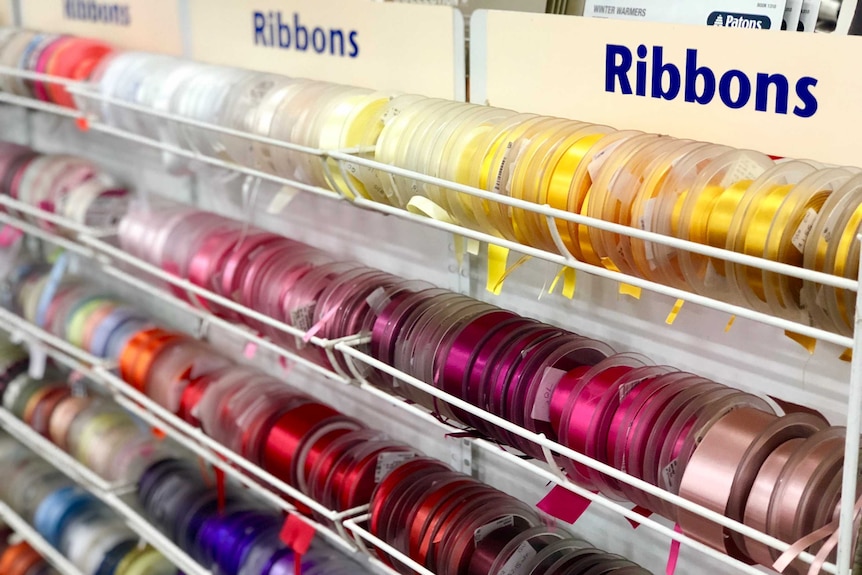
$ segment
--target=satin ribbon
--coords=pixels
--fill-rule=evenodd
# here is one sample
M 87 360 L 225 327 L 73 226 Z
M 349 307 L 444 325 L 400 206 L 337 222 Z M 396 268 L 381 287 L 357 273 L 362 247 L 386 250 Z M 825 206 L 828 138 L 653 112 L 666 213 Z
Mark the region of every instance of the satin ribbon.
M 771 567 L 781 573 L 804 551 L 816 543 L 825 540 L 809 568 L 808 575 L 817 575 L 831 552 L 835 549 L 838 543 L 839 520 L 837 519 L 802 538 L 788 548 Z M 855 503 L 853 510 L 853 533 L 858 533 L 862 524 L 862 496 Z M 852 546 L 855 548 L 855 538 Z

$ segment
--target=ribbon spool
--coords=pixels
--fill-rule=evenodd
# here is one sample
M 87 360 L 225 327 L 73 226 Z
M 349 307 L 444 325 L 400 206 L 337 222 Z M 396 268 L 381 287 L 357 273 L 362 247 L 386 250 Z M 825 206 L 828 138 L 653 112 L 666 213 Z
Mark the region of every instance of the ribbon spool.
M 36 510 L 34 518 L 34 526 L 45 539 L 54 546 L 58 547 L 66 527 L 77 517 L 82 517 L 96 512 L 100 509 L 97 500 L 87 493 L 77 487 L 64 487 L 50 494 L 41 502 Z
M 782 540 L 795 541 L 830 522 L 839 501 L 840 482 L 834 479 L 843 461 L 843 429 L 827 427 L 826 421 L 815 415 L 796 413 L 781 417 L 751 408 L 741 408 L 727 414 L 711 427 L 694 453 L 683 475 L 680 495 Z M 685 533 L 742 561 L 770 565 L 779 557 L 777 551 L 723 528 L 681 508 L 678 512 L 678 522 Z M 790 566 L 790 573 L 804 572 L 808 569 L 800 563 Z
M 342 418 L 346 421 L 351 421 L 328 406 L 314 402 L 301 405 L 283 415 L 274 425 L 268 434 L 263 452 L 263 465 L 268 471 L 294 485 L 297 478 L 299 461 L 295 457 L 301 447 L 304 438 L 312 433 L 328 419 Z
M 65 217 L 81 225 L 101 228 L 110 227 L 116 224 L 129 205 L 131 194 L 113 183 L 113 179 L 87 160 L 65 155 L 41 155 L 21 147 L 4 147 L 0 152 L 3 159 L 0 163 L 0 190 L 11 197 L 44 211 Z M 33 215 L 7 210 L 13 215 L 54 233 L 65 234 L 70 232 L 61 224 L 55 224 Z M 63 38 L 54 43 L 63 43 Z
M 138 541 L 124 541 L 110 548 L 105 554 L 98 568 L 95 572 L 95 575 L 115 575 L 118 567 L 123 561 L 137 547 Z
M 550 567 L 562 558 L 572 559 L 571 551 L 594 558 L 593 566 L 602 566 L 596 573 L 608 573 L 623 567 L 631 569 L 630 573 L 647 573 L 634 564 L 617 556 L 606 554 L 562 530 L 537 525 L 541 520 L 530 508 L 514 499 L 429 459 L 417 458 L 398 466 L 378 485 L 371 502 L 370 531 L 431 571 L 448 574 L 465 573 L 476 575 L 491 573 L 509 573 L 516 565 L 526 573 L 560 573 Z M 382 559 L 401 572 L 407 573 L 408 569 L 379 550 Z
M 89 397 L 82 397 L 70 396 L 60 401 L 50 416 L 49 427 L 49 438 L 59 447 L 64 450 L 68 450 L 69 431 L 75 419 L 90 406 L 93 399 Z
M 20 468 L 10 482 L 8 490 L 8 503 L 21 517 L 28 521 L 33 521 L 36 510 L 47 495 L 70 484 L 68 478 L 56 469 L 39 460 L 31 460 Z
M 218 504 L 218 497 L 211 487 L 206 485 L 199 469 L 182 460 L 166 459 L 150 465 L 144 472 L 138 485 L 138 496 L 146 513 L 155 521 L 166 526 L 166 533 L 205 568 L 220 572 L 246 574 L 269 573 L 293 573 L 293 552 L 285 547 L 278 537 L 283 519 L 274 513 L 255 508 L 255 504 L 235 495 L 229 484 L 223 510 Z M 303 558 L 303 566 L 329 572 L 340 572 L 343 563 L 326 550 L 318 550 L 314 542 L 310 551 Z M 286 571 L 288 558 L 290 569 Z
M 0 569 L 4 574 L 11 575 L 27 575 L 37 569 L 45 566 L 44 560 L 36 551 L 25 542 L 22 542 L 8 547 L 0 556 Z
M 128 555 L 121 561 L 116 570 L 116 575 L 177 575 L 177 568 L 156 550 L 149 546 L 142 549 L 138 548 Z

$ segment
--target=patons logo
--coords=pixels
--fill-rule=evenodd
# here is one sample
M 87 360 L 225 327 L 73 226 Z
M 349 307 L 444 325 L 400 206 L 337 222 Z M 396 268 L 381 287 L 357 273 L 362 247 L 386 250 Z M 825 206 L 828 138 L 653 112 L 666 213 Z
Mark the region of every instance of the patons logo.
M 771 25 L 771 18 L 761 15 L 735 13 L 715 11 L 707 17 L 707 24 L 711 26 L 758 29 L 770 29 Z

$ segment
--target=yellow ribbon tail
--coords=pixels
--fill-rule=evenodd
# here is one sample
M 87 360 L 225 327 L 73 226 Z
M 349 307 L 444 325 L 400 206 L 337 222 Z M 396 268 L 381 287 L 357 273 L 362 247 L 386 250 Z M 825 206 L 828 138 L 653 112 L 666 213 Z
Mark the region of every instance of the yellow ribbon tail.
M 809 352 L 809 354 L 813 354 L 816 348 L 817 340 L 811 337 L 806 336 L 793 332 L 789 331 L 785 331 L 785 336 L 796 342 Z
M 665 321 L 667 325 L 673 325 L 677 318 L 685 302 L 683 299 L 678 299 L 675 303 L 672 309 L 668 315 Z

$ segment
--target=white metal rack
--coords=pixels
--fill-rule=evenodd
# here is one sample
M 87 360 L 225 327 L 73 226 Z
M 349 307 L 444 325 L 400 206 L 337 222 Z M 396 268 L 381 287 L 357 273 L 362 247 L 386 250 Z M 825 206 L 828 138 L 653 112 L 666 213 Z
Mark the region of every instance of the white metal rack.
M 295 500 L 308 507 L 331 523 L 332 527 L 298 514 L 299 519 L 309 524 L 332 544 L 349 555 L 355 555 L 358 550 L 351 536 L 343 529 L 345 519 L 367 512 L 367 506 L 341 511 L 331 510 L 228 449 L 129 386 L 113 373 L 109 364 L 73 346 L 7 310 L 0 309 L 0 321 L 11 331 L 20 331 L 26 334 L 25 339 L 45 347 L 47 355 L 62 365 L 85 376 L 111 394 L 119 405 L 148 424 L 159 429 L 180 445 L 237 481 L 259 498 L 283 511 L 296 514 L 297 510 L 286 498 Z M 129 486 L 111 485 L 42 437 L 7 411 L 0 410 L 0 425 L 26 445 L 53 463 L 54 452 L 63 454 L 62 464 L 71 463 L 69 470 L 77 481 L 108 493 L 129 492 Z M 354 558 L 366 560 L 378 570 L 395 575 L 393 570 L 371 554 Z M 173 550 L 164 555 L 173 561 Z M 38 451 L 43 445 L 51 452 Z M 409 557 L 401 556 L 404 561 L 409 561 Z M 282 496 L 277 495 L 273 490 L 281 492 Z M 146 522 L 141 516 L 139 521 Z
M 417 216 L 404 210 L 358 198 L 352 199 L 329 190 L 297 182 L 199 154 L 108 126 L 74 111 L 12 95 L 0 94 L 0 101 L 85 120 L 88 128 L 256 178 L 268 180 L 326 197 L 349 201 L 363 208 L 389 214 L 469 238 L 494 244 L 597 276 L 622 282 L 748 319 L 856 350 L 859 344 L 860 330 L 851 338 L 751 310 L 580 262 L 567 253 L 553 223 L 555 218 L 647 240 L 700 254 L 857 292 L 859 282 L 622 226 L 514 199 L 354 156 L 355 150 L 316 150 L 191 120 L 102 97 L 85 86 L 63 81 L 73 93 L 165 119 L 335 160 L 341 165 L 346 161 L 537 213 L 546 219 L 561 253 L 547 252 L 459 226 Z M 604 465 L 481 410 L 392 368 L 355 349 L 357 337 L 343 341 L 311 340 L 315 345 L 384 371 L 404 382 L 540 445 L 552 463 L 551 452 L 563 455 L 782 551 L 789 545 Z M 118 268 L 116 261 L 131 265 L 142 271 L 284 331 L 296 330 L 211 293 L 124 253 L 95 235 L 79 232 L 75 243 L 59 237 L 57 243 L 88 257 L 96 257 L 110 275 L 155 294 L 159 293 L 139 279 Z M 580 488 L 558 474 L 556 466 L 547 467 L 523 461 L 524 469 L 611 509 L 618 513 L 730 565 L 742 573 L 762 573 L 757 569 L 740 563 L 658 523 L 640 516 L 623 506 Z M 854 352 L 848 396 L 847 436 L 843 482 L 844 493 L 855 493 L 862 397 L 862 355 Z M 824 565 L 825 572 L 847 574 L 851 573 L 853 498 L 843 498 L 838 557 L 837 563 Z M 52 242 L 51 234 L 1 214 L 0 220 Z M 0 72 L 50 81 L 57 80 L 40 74 L 23 73 L 7 68 L 0 68 Z M 320 374 L 347 382 L 360 373 L 336 374 L 316 369 Z M 262 345 L 273 346 L 240 327 L 229 328 Z M 512 458 L 491 444 L 478 440 L 475 445 Z M 202 321 L 228 323 L 196 310 Z M 362 531 L 355 519 L 345 523 L 354 534 Z M 421 411 L 391 396 L 390 402 L 414 411 Z M 362 387 L 379 396 L 386 396 L 360 379 Z M 24 207 L 6 197 L 1 201 L 25 212 Z M 175 304 L 181 301 L 162 292 L 162 300 Z M 39 210 L 30 207 L 29 214 L 39 216 Z M 811 562 L 812 556 L 803 553 L 802 559 Z M 281 350 L 287 358 L 290 352 Z
M 541 446 L 546 455 L 547 464 L 524 460 L 486 440 L 473 440 L 480 449 L 515 464 L 544 481 L 552 482 L 608 509 L 708 555 L 744 573 L 763 573 L 758 568 L 745 565 L 652 519 L 644 517 L 622 505 L 574 484 L 559 472 L 553 461 L 552 453 L 563 455 L 656 496 L 782 551 L 791 545 L 778 540 L 601 463 L 476 407 L 389 366 L 353 347 L 364 340 L 356 336 L 341 341 L 317 340 L 314 344 L 385 372 L 412 386 Z M 297 495 L 296 491 L 228 450 L 119 380 L 103 362 L 7 311 L 0 309 L 0 318 L 45 343 L 96 367 L 89 371 L 81 367 L 84 373 L 95 376 L 118 395 L 118 403 L 163 429 L 182 444 L 253 489 L 260 489 L 256 484 L 224 462 L 219 456 L 227 458 L 287 495 Z M 128 264 L 169 283 L 215 302 L 227 304 L 238 313 L 257 314 L 251 310 L 161 270 L 118 249 L 98 238 L 82 235 L 74 246 L 77 253 L 100 262 L 108 274 L 155 295 L 162 301 L 191 310 L 203 320 L 215 323 L 223 321 L 136 277 L 117 268 L 117 263 Z M 359 385 L 394 404 L 433 420 L 429 414 L 378 389 L 361 379 L 358 368 L 351 372 Z M 51 243 L 59 236 L 5 214 L 0 214 L 0 222 L 15 226 Z M 38 215 L 40 211 L 9 198 L 2 198 L 2 202 L 16 209 Z M 302 337 L 304 332 L 266 317 L 271 325 Z M 233 331 L 254 341 L 259 338 L 243 328 L 226 322 Z M 371 542 L 359 525 L 360 521 L 350 523 L 352 532 Z M 352 381 L 342 375 L 327 371 L 331 378 L 346 383 Z M 826 564 L 824 571 L 837 574 L 835 564 Z M 320 510 L 332 514 L 332 520 L 344 519 L 327 510 Z M 806 553 L 800 556 L 810 562 L 813 557 Z M 306 499 L 302 503 L 317 505 Z
M 62 575 L 83 575 L 81 571 L 76 567 L 54 547 L 50 544 L 27 522 L 4 502 L 0 501 L 0 519 L 4 522 L 36 551 Z
M 18 419 L 8 411 L 3 408 L 0 412 L 0 424 L 9 434 L 78 483 L 122 517 L 133 531 L 150 544 L 185 573 L 197 575 L 209 575 L 209 571 L 203 568 L 150 523 L 136 508 L 125 500 L 124 495 L 128 490 L 128 486 L 120 485 L 112 485 Z

